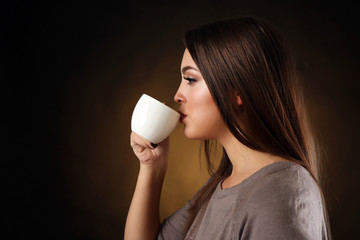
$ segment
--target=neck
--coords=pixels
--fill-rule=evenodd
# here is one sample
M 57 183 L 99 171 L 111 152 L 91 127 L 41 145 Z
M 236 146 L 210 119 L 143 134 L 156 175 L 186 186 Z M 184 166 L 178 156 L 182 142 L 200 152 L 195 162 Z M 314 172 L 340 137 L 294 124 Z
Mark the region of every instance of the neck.
M 223 182 L 223 188 L 231 187 L 241 182 L 245 179 L 253 174 L 257 171 L 266 166 L 272 163 L 280 161 L 284 161 L 285 159 L 271 154 L 257 151 L 250 148 L 239 142 L 229 131 L 218 140 L 224 148 L 233 166 L 231 175 Z

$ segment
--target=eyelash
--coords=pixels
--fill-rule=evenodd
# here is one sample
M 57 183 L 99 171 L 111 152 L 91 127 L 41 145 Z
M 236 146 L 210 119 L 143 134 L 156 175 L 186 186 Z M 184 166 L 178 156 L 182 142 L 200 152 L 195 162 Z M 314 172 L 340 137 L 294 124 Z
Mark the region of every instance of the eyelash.
M 194 78 L 186 77 L 182 77 L 187 81 L 189 82 L 186 84 L 190 85 L 194 83 L 195 81 L 196 83 L 196 79 Z

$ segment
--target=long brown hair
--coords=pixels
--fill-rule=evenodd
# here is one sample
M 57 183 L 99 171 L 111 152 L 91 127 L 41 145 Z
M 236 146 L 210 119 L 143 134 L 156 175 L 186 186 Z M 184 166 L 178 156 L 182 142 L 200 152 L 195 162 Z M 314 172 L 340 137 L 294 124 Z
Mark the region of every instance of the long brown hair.
M 244 17 L 244 18 L 225 20 L 208 24 L 186 32 L 185 37 L 185 44 L 206 82 L 212 96 L 219 109 L 223 119 L 230 131 L 241 143 L 254 150 L 270 153 L 300 164 L 307 169 L 319 186 L 318 151 L 308 123 L 302 91 L 294 60 L 286 42 L 271 26 L 258 18 Z M 189 216 L 185 229 L 186 233 L 190 228 L 203 205 L 207 204 L 217 185 L 232 173 L 232 165 L 224 149 L 220 164 L 216 171 L 212 173 L 211 156 L 211 141 L 207 140 L 204 144 L 205 154 L 212 177 L 208 182 L 195 196 L 189 211 Z M 240 108 L 236 103 L 236 95 L 240 96 L 243 103 Z M 327 222 L 326 209 L 324 215 Z

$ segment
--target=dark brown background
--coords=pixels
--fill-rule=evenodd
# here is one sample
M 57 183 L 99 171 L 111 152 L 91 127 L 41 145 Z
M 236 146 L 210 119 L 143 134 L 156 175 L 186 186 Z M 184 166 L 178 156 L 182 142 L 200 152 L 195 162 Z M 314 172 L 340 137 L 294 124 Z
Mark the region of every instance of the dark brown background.
M 297 55 L 298 63 L 305 80 L 304 84 L 311 120 L 325 151 L 326 171 L 327 180 L 325 190 L 328 201 L 332 228 L 335 239 L 359 239 L 360 198 L 358 193 L 360 185 L 358 148 L 359 140 L 359 23 L 355 6 L 346 1 L 337 2 L 248 0 L 241 1 L 156 1 L 152 3 L 134 2 L 125 4 L 118 1 L 107 3 L 73 2 L 69 4 L 22 2 L 0 7 L 2 27 L 1 36 L 2 75 L 6 80 L 3 100 L 5 124 L 3 128 L 6 154 L 1 166 L 5 192 L 2 197 L 7 200 L 3 207 L 4 229 L 11 233 L 12 239 L 31 236 L 47 239 L 122 239 L 124 224 L 137 176 L 138 164 L 129 145 L 130 121 L 132 110 L 141 94 L 145 92 L 175 107 L 172 99 L 180 80 L 179 68 L 183 50 L 182 35 L 185 30 L 207 22 L 224 18 L 246 15 L 259 16 L 273 23 L 290 41 Z M 169 168 L 161 201 L 161 218 L 165 217 L 188 200 L 207 178 L 206 173 L 198 167 L 198 142 L 185 139 L 180 124 L 173 133 Z

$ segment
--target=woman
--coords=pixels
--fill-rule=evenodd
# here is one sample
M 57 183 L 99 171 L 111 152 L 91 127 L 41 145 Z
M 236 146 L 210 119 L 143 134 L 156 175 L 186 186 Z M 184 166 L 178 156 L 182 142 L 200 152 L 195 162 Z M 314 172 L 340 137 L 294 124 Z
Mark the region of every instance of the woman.
M 329 239 L 325 207 L 318 181 L 317 152 L 314 141 L 308 126 L 301 91 L 293 61 L 284 41 L 272 28 L 261 20 L 249 17 L 212 23 L 187 32 L 185 36 L 186 47 L 181 65 L 182 80 L 174 99 L 180 104 L 181 121 L 184 125 L 184 135 L 189 138 L 205 140 L 205 151 L 211 171 L 210 156 L 212 139 L 218 142 L 223 146 L 223 155 L 220 165 L 193 199 L 167 219 L 160 226 L 159 219 L 159 202 L 162 185 L 167 166 L 169 147 L 169 139 L 164 140 L 157 146 L 135 134 L 131 133 L 131 145 L 140 162 L 140 170 L 134 195 L 129 211 L 125 229 L 125 239 L 301 239 Z

